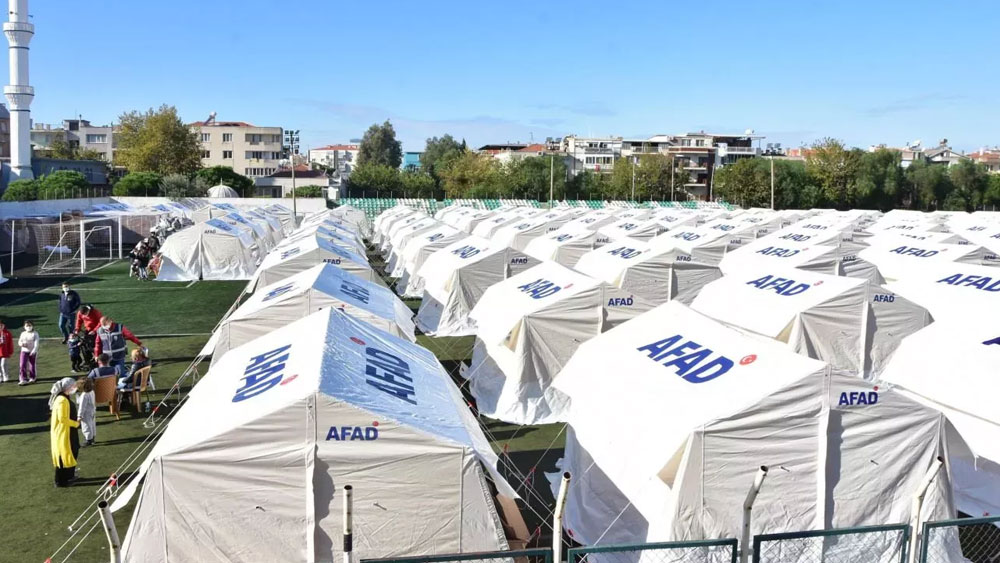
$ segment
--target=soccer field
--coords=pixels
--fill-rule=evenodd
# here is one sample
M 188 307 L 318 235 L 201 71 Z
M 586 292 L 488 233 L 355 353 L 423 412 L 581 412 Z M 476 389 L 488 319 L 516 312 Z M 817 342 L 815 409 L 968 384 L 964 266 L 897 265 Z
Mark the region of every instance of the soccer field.
M 147 415 L 123 412 L 120 422 L 99 406 L 97 445 L 80 450 L 78 485 L 67 489 L 54 489 L 50 451 L 47 401 L 51 385 L 59 378 L 73 376 L 57 324 L 60 284 L 67 278 L 82 299 L 131 329 L 150 348 L 157 390 L 150 393 L 154 406 L 188 366 L 207 340 L 214 326 L 239 296 L 246 282 L 139 282 L 129 277 L 126 263 L 117 263 L 90 274 L 71 277 L 17 277 L 0 286 L 0 315 L 16 339 L 24 320 L 31 319 L 43 340 L 38 357 L 38 382 L 20 388 L 16 381 L 17 353 L 7 363 L 15 377 L 0 386 L 0 471 L 7 477 L 0 493 L 0 511 L 8 525 L 0 561 L 44 560 L 63 546 L 53 561 L 64 561 L 80 539 L 98 520 L 93 518 L 74 539 L 67 526 L 94 501 L 97 490 L 145 440 L 152 430 L 142 427 Z M 561 457 L 565 436 L 564 425 L 518 426 L 484 419 L 484 428 L 501 458 L 501 471 L 524 499 L 521 511 L 530 531 L 549 536 L 541 522 L 550 518 L 552 498 L 544 473 L 556 472 L 555 462 Z M 459 362 L 469 359 L 474 338 L 434 339 L 421 335 L 417 342 L 434 352 L 450 372 L 457 373 Z M 107 544 L 103 531 L 98 526 L 68 560 L 75 561 L 107 560 Z M 131 506 L 114 514 L 120 537 L 124 538 L 131 516 Z M 374 267 L 382 265 L 376 256 L 370 255 Z

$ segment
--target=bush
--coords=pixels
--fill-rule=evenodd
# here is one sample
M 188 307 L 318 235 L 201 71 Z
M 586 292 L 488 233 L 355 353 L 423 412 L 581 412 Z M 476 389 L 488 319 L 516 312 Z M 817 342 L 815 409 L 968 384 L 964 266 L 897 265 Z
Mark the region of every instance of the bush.
M 77 197 L 86 191 L 90 186 L 90 184 L 81 172 L 70 170 L 58 170 L 38 180 L 38 194 L 40 198 L 47 199 L 51 199 L 70 198 Z
M 250 178 L 237 173 L 231 167 L 225 166 L 213 166 L 213 167 L 201 169 L 196 174 L 196 178 L 200 178 L 205 184 L 210 187 L 221 184 L 232 188 L 239 193 L 241 197 L 254 197 L 255 193 L 255 188 L 254 181 Z
M 1 199 L 4 201 L 35 201 L 38 197 L 39 181 L 28 179 L 20 179 L 10 182 Z
M 181 174 L 173 174 L 163 177 L 160 183 L 160 191 L 163 196 L 176 200 L 188 197 L 205 197 L 207 194 L 208 186 L 202 178 L 196 177 L 192 179 L 185 175 Z
M 121 178 L 113 187 L 113 195 L 118 196 L 161 196 L 160 185 L 162 179 L 160 175 L 154 172 L 132 172 Z
M 296 187 L 294 191 L 296 197 L 314 198 L 325 197 L 323 187 L 316 185 L 306 185 L 308 186 Z M 287 194 L 284 196 L 290 198 L 292 194 Z

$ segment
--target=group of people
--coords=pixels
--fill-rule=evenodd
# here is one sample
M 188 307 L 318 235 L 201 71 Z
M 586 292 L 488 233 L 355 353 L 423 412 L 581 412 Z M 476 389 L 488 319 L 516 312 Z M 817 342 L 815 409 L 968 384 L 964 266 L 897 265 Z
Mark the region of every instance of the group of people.
M 48 405 L 51 412 L 50 431 L 52 460 L 55 468 L 55 487 L 71 486 L 75 478 L 79 448 L 95 444 L 96 439 L 96 414 L 95 387 L 98 377 L 116 376 L 117 399 L 127 400 L 140 371 L 150 365 L 148 351 L 140 340 L 127 328 L 101 312 L 94 305 L 81 303 L 80 295 L 71 288 L 69 283 L 63 283 L 60 296 L 58 324 L 62 337 L 62 343 L 67 345 L 70 361 L 70 369 L 75 373 L 87 373 L 78 379 L 63 377 L 52 386 Z M 37 380 L 36 360 L 41 341 L 32 321 L 26 320 L 16 342 L 20 352 L 19 373 L 19 385 L 29 385 Z M 8 381 L 7 360 L 13 356 L 15 341 L 11 332 L 0 318 L 0 383 Z M 127 341 L 133 342 L 136 346 L 129 355 Z M 126 367 L 126 361 L 130 354 L 132 366 Z M 82 443 L 78 432 L 84 434 Z
M 153 260 L 161 245 L 160 237 L 157 233 L 157 229 L 153 229 L 148 236 L 140 241 L 129 254 L 131 260 L 130 277 L 134 276 L 138 279 L 144 281 L 149 281 L 149 269 L 151 261 Z

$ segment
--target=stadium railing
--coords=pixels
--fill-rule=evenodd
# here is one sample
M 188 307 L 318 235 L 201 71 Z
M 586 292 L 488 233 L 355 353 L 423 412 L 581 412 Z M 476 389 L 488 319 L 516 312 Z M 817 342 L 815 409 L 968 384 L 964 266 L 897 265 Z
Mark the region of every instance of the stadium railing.
M 637 563 L 641 561 L 645 563 L 736 563 L 738 555 L 738 539 L 720 539 L 716 540 L 683 541 L 658 543 L 579 547 L 569 549 L 567 563 Z
M 450 554 L 392 558 L 372 559 L 362 559 L 360 563 L 440 563 L 455 562 L 472 563 L 476 562 L 493 563 L 500 561 L 515 563 L 552 563 L 552 549 L 539 548 L 514 551 L 508 551 Z
M 920 559 L 920 563 L 951 563 L 967 561 L 973 563 L 992 563 L 1000 561 L 1000 516 L 957 519 L 924 523 Z
M 910 526 L 905 524 L 890 525 L 756 535 L 753 540 L 753 563 L 905 563 L 910 535 Z

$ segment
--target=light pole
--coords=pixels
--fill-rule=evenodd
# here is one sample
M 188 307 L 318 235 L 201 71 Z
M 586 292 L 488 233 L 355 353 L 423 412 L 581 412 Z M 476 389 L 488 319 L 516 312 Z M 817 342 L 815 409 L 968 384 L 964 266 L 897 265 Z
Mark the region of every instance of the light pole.
M 297 200 L 295 190 L 295 157 L 298 153 L 299 149 L 299 130 L 284 130 L 285 150 L 289 156 L 291 168 L 292 192 L 293 216 L 297 217 Z
M 670 188 L 671 192 L 670 198 L 673 203 L 675 198 L 674 193 L 674 184 L 675 162 L 675 158 L 673 154 L 671 154 L 671 169 Z
M 775 208 L 775 184 L 774 167 L 774 163 L 773 156 L 769 156 L 770 164 L 770 169 L 771 191 L 771 210 L 773 211 Z
M 550 182 L 549 205 L 549 209 L 551 210 L 553 206 L 554 182 L 554 155 L 550 155 Z
M 630 160 L 632 165 L 632 172 L 631 193 L 631 201 L 635 202 L 635 171 L 636 157 L 633 156 Z

